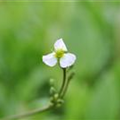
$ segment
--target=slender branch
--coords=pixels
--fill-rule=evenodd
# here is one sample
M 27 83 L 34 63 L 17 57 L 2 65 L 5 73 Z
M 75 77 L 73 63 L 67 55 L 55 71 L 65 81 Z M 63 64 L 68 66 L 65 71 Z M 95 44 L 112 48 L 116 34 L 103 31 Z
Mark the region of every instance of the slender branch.
M 63 79 L 62 84 L 60 89 L 59 96 L 61 96 L 61 94 L 64 88 L 66 80 L 66 68 L 63 68 Z
M 75 73 L 73 73 L 75 72 L 71 73 L 69 77 L 67 78 L 65 83 L 64 88 L 61 94 L 61 99 L 62 97 L 62 100 L 65 95 L 68 89 L 69 84 L 72 78 L 74 77 Z
M 44 108 L 40 109 L 42 108 L 39 108 L 29 112 L 18 115 L 15 115 L 1 119 L 0 120 L 8 120 L 19 119 L 30 116 L 40 113 L 42 113 L 49 110 L 55 106 L 51 105 L 47 105 L 49 106 L 45 106 Z
M 31 116 L 36 114 L 45 112 L 55 107 L 56 106 L 56 102 L 54 103 L 49 105 L 42 108 L 40 108 L 30 111 L 29 112 L 17 115 L 15 115 L 1 119 L 0 120 L 9 120 L 20 119 L 26 117 Z M 68 78 L 67 80 L 66 77 L 67 79 L 66 75 L 66 71 L 67 73 L 66 68 L 64 68 L 63 71 L 63 81 L 61 86 L 60 91 L 58 94 L 59 97 L 58 96 L 58 100 L 60 98 L 63 98 L 68 88 L 69 83 L 73 76 L 73 74 L 71 74 Z
M 66 92 L 67 92 L 68 86 L 70 81 L 67 80 L 66 84 L 62 93 L 61 94 L 61 98 L 63 98 L 64 97 Z

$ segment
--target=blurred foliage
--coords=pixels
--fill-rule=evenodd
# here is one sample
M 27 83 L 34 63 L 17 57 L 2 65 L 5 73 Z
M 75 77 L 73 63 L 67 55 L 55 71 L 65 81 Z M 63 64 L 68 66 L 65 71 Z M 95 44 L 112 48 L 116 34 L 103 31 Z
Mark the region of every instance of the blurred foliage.
M 61 75 L 62 73 L 59 67 L 49 68 L 42 63 L 42 55 L 48 53 L 56 39 L 63 37 L 70 51 L 77 55 L 77 60 L 75 68 L 76 72 L 76 75 L 73 81 L 71 81 L 68 92 L 65 98 L 65 104 L 60 109 L 42 114 L 40 114 L 30 117 L 22 119 L 25 120 L 73 120 L 116 120 L 120 119 L 119 111 L 120 113 L 120 4 L 117 2 L 51 2 L 4 2 L 0 2 L 0 117 L 2 117 L 19 113 L 23 113 L 26 111 L 44 106 L 47 102 L 49 97 L 49 78 L 55 78 L 56 82 L 56 86 L 60 86 L 62 76 Z

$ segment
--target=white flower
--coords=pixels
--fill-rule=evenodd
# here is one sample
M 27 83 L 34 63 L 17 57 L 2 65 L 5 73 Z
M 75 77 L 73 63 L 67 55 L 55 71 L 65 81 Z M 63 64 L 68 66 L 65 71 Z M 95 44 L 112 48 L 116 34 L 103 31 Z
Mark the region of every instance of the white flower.
M 74 54 L 70 53 L 69 54 L 66 46 L 62 39 L 60 39 L 56 41 L 54 45 L 54 51 L 51 53 L 47 55 L 44 55 L 42 59 L 43 59 L 43 62 L 47 65 L 51 67 L 55 66 L 57 63 L 58 61 L 59 63 L 62 68 L 66 68 L 71 66 L 75 63 L 76 59 L 76 56 Z

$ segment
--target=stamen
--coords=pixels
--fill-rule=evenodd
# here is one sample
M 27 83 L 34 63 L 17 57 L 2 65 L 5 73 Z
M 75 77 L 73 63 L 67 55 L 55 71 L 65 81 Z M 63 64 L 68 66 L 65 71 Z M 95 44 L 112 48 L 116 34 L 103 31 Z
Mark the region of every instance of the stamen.
M 60 58 L 63 57 L 65 52 L 64 51 L 60 49 L 61 50 L 57 50 L 55 56 L 56 58 Z

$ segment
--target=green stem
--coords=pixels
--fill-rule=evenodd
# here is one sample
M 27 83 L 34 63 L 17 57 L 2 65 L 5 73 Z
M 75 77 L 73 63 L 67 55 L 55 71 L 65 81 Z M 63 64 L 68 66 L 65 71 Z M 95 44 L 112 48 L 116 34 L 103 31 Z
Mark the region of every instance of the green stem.
M 68 86 L 70 81 L 67 79 L 65 84 L 64 87 L 63 91 L 62 92 L 60 97 L 63 99 L 63 96 L 64 98 L 66 91 L 67 93 Z
M 53 105 L 50 105 L 46 106 L 44 108 L 40 109 L 41 108 L 37 109 L 36 109 L 32 111 L 18 115 L 15 115 L 1 119 L 0 120 L 8 120 L 19 119 L 30 116 L 40 113 L 42 113 L 49 110 L 54 107 Z
M 61 95 L 62 100 L 65 95 L 68 89 L 69 84 L 72 78 L 74 77 L 75 73 L 73 71 L 68 78 L 67 78 L 63 89 Z
M 45 112 L 55 107 L 55 104 L 51 104 L 47 106 L 45 106 L 45 107 L 41 109 L 41 108 L 36 109 L 29 112 L 17 115 L 15 115 L 1 119 L 0 120 L 6 120 L 21 119 L 22 118 L 31 116 L 36 114 Z M 63 71 L 63 81 L 60 89 L 59 96 L 61 98 L 63 98 L 68 88 L 69 83 L 73 76 L 71 73 L 71 77 L 70 75 L 68 79 L 66 79 L 66 68 L 64 68 Z
M 60 89 L 59 96 L 61 96 L 63 90 L 65 85 L 66 79 L 66 68 L 63 68 L 63 79 L 62 84 Z

